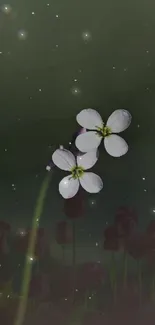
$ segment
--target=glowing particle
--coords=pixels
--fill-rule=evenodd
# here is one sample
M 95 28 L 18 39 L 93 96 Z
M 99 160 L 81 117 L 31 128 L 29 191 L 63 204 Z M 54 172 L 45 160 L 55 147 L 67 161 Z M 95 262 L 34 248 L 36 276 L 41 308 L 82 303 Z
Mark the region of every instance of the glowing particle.
M 92 38 L 90 33 L 88 32 L 83 32 L 82 35 L 82 39 L 86 42 L 90 41 L 91 39 Z
M 96 245 L 96 246 L 97 248 L 99 244 L 98 243 L 97 241 L 95 245 Z
M 35 12 L 33 10 L 32 15 L 35 15 Z
M 12 10 L 11 6 L 9 4 L 5 4 L 3 5 L 2 5 L 1 9 L 3 13 L 8 14 L 10 14 Z
M 73 95 L 79 95 L 81 92 L 81 90 L 77 87 L 72 87 L 71 91 Z
M 142 180 L 146 180 L 146 178 L 144 177 L 142 177 Z
M 24 30 L 19 30 L 18 32 L 18 36 L 19 40 L 26 40 L 27 38 L 27 32 Z
M 59 18 L 59 15 L 57 13 L 56 18 Z

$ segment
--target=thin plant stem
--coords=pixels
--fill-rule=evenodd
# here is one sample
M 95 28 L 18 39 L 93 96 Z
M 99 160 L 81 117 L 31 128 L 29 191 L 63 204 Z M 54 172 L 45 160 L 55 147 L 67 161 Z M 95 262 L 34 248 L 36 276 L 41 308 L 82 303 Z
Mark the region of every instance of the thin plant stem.
M 62 262 L 64 266 L 65 264 L 65 246 L 66 245 L 62 244 Z
M 31 231 L 29 240 L 28 247 L 27 255 L 25 260 L 25 264 L 23 276 L 23 282 L 22 282 L 20 298 L 19 304 L 17 312 L 17 316 L 15 321 L 15 325 L 22 325 L 24 320 L 27 305 L 27 301 L 29 292 L 29 286 L 31 278 L 32 268 L 32 262 L 30 261 L 30 257 L 33 257 L 35 249 L 36 239 L 38 226 L 41 215 L 43 210 L 46 194 L 49 186 L 51 173 L 49 174 L 45 178 L 42 185 L 36 205 L 34 216 L 32 222 L 32 231 Z
M 126 251 L 124 251 L 123 262 L 123 286 L 125 290 L 127 287 L 127 283 L 128 269 L 128 257 Z
M 139 294 L 139 304 L 141 308 L 142 298 L 142 275 L 141 262 L 139 258 L 138 260 L 138 280 Z
M 75 301 L 75 293 L 76 277 L 76 226 L 75 221 L 74 219 L 72 224 L 73 228 L 73 253 L 72 258 L 73 274 L 73 304 Z
M 114 304 L 116 303 L 116 299 L 117 285 L 117 279 L 116 268 L 115 253 L 113 252 L 111 257 L 112 261 L 111 272 L 111 285 L 113 294 L 113 298 Z

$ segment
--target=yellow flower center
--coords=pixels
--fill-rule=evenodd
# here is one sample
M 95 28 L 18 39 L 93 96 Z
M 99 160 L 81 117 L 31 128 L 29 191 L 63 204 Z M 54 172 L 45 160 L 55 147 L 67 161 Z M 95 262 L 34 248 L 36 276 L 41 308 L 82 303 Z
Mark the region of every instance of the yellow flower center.
M 80 166 L 76 166 L 74 167 L 73 167 L 72 171 L 71 169 L 72 177 L 75 179 L 77 179 L 81 177 L 84 173 L 84 169 Z
M 104 126 L 102 127 L 97 127 L 97 133 L 99 136 L 104 138 L 108 136 L 112 133 L 111 129 L 107 126 L 102 125 Z

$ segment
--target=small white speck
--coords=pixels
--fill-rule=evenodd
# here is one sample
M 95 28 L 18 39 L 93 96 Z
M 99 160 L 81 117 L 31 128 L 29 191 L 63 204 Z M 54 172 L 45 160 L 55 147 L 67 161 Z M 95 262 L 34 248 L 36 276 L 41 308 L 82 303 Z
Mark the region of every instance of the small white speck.
M 0 52 L 1 55 L 3 52 Z
M 48 164 L 46 167 L 47 172 L 48 171 L 52 170 L 51 169 L 51 168 Z
M 65 298 L 65 301 L 67 301 L 67 298 Z
M 144 192 L 147 192 L 147 189 L 144 189 Z
M 138 123 L 137 127 L 139 128 L 140 126 Z
M 4 149 L 6 153 L 8 150 L 7 148 Z
M 146 180 L 146 178 L 144 177 L 142 177 L 142 180 Z
M 59 18 L 59 15 L 57 13 L 56 18 Z
M 153 213 L 155 213 L 155 209 L 153 209 Z
M 99 245 L 97 241 L 95 245 L 96 245 L 96 247 Z
M 47 5 L 48 6 L 50 6 L 49 2 Z
M 58 48 L 58 44 L 56 44 L 56 48 Z
M 35 12 L 33 10 L 32 15 L 35 15 Z
M 147 55 L 149 52 L 149 50 L 146 50 Z
M 117 67 L 113 66 L 113 70 L 117 69 L 115 68 Z
M 13 183 L 12 186 L 13 187 L 16 185 Z
M 40 88 L 39 91 L 40 92 L 43 90 Z
M 77 79 L 74 79 L 74 82 L 77 82 Z
M 93 297 L 89 296 L 89 300 L 93 299 L 91 298 Z

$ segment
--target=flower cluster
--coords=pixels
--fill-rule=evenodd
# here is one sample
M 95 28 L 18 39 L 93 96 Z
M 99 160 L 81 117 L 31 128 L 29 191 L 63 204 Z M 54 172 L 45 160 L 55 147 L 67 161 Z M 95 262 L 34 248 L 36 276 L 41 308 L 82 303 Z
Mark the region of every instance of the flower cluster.
M 88 109 L 84 109 L 77 115 L 76 119 L 78 123 L 82 128 L 74 140 L 77 149 L 74 156 L 71 151 L 66 149 L 62 146 L 53 153 L 52 158 L 52 163 L 62 170 L 70 172 L 70 174 L 62 179 L 59 184 L 59 191 L 63 198 L 68 199 L 74 197 L 78 192 L 80 185 L 89 193 L 99 193 L 103 187 L 103 183 L 100 177 L 94 173 L 86 171 L 94 166 L 98 159 L 98 148 L 102 140 L 104 141 L 104 146 L 108 154 L 114 157 L 120 157 L 127 153 L 128 149 L 128 145 L 124 139 L 117 134 L 121 132 L 129 127 L 132 118 L 130 113 L 126 110 L 122 109 L 118 109 L 113 112 L 108 119 L 106 125 L 103 121 L 100 115 L 96 110 L 90 108 Z

